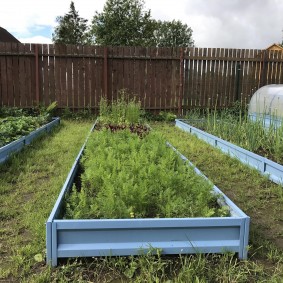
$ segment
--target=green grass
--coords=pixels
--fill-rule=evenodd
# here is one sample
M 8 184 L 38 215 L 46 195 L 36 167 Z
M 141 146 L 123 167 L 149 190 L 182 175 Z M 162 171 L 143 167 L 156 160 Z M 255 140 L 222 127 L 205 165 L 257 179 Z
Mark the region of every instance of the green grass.
M 0 182 L 1 204 L 0 208 L 1 234 L 0 242 L 1 246 L 0 282 L 58 282 L 237 282 L 282 282 L 283 274 L 283 257 L 277 241 L 281 238 L 270 232 L 280 233 L 280 221 L 282 214 L 282 188 L 272 184 L 267 180 L 261 177 L 254 171 L 229 158 L 202 142 L 169 126 L 156 125 L 155 129 L 159 131 L 192 161 L 245 211 L 252 217 L 252 226 L 249 259 L 245 261 L 239 261 L 235 256 L 228 253 L 223 255 L 161 256 L 158 250 L 156 255 L 151 254 L 138 257 L 97 258 L 61 260 L 59 267 L 51 269 L 46 266 L 44 261 L 40 262 L 35 260 L 34 256 L 40 254 L 45 255 L 45 222 L 52 208 L 64 181 L 92 123 L 84 122 L 78 123 L 69 121 L 64 123 L 51 136 L 42 138 L 30 147 L 0 168 Z M 267 233 L 271 225 L 278 227 Z M 268 218 L 263 214 L 268 213 Z
M 268 181 L 267 177 L 261 176 L 256 170 L 244 165 L 239 161 L 229 157 L 206 143 L 191 135 L 173 126 L 157 124 L 154 129 L 163 133 L 168 141 L 172 143 L 181 152 L 186 156 L 217 186 L 241 208 L 252 217 L 252 224 L 261 224 L 261 228 L 266 232 L 264 236 L 275 242 L 281 242 L 283 233 L 283 227 L 282 223 L 283 215 L 283 188 L 280 186 Z M 283 249 L 283 241 L 279 246 Z
M 0 208 L 1 222 L 1 260 L 0 264 L 1 268 L 0 278 L 8 278 L 12 277 L 21 278 L 32 272 L 33 268 L 44 263 L 37 263 L 34 259 L 35 254 L 41 254 L 44 259 L 45 253 L 45 223 L 72 164 L 81 147 L 90 128 L 91 122 L 85 123 L 63 122 L 61 126 L 54 131 L 50 136 L 44 136 L 20 153 L 13 157 L 5 164 L 0 167 L 0 184 L 1 204 Z
M 244 148 L 248 150 L 264 156 L 282 164 L 283 162 L 283 123 L 280 127 L 275 125 L 275 124 L 272 120 L 268 129 L 264 125 L 264 116 L 252 122 L 248 117 L 247 112 L 241 112 L 237 115 L 232 114 L 227 110 L 223 110 L 219 112 L 215 111 L 208 111 L 205 113 L 192 112 L 187 115 L 188 123 L 203 130 Z

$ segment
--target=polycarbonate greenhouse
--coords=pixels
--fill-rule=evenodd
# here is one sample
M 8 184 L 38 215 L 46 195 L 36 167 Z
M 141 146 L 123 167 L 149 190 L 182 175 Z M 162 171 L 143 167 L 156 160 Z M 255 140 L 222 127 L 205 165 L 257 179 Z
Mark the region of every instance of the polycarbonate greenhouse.
M 255 92 L 251 99 L 249 106 L 249 116 L 253 121 L 261 119 L 264 123 L 265 127 L 269 127 L 273 124 L 275 127 L 280 126 L 283 118 L 283 84 L 273 84 L 271 85 L 267 85 L 262 87 Z

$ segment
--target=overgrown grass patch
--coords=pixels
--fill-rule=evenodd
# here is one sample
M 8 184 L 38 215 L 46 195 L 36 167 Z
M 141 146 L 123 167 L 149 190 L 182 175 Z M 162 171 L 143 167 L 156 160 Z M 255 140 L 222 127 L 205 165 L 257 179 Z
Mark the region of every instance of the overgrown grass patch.
M 5 166 L 0 167 L 0 189 L 2 204 L 0 213 L 1 217 L 1 247 L 0 278 L 4 281 L 24 282 L 28 283 L 35 282 L 228 282 L 282 282 L 283 275 L 282 254 L 276 245 L 267 240 L 263 229 L 268 222 L 265 217 L 261 217 L 262 224 L 257 216 L 260 212 L 260 202 L 257 197 L 257 192 L 261 186 L 262 198 L 266 201 L 270 199 L 280 199 L 280 187 L 272 184 L 252 170 L 231 159 L 197 139 L 186 134 L 173 127 L 159 125 L 153 129 L 160 131 L 171 142 L 177 147 L 179 142 L 179 150 L 191 160 L 244 210 L 252 216 L 251 244 L 248 261 L 239 261 L 233 254 L 215 255 L 163 256 L 150 254 L 139 257 L 110 257 L 104 258 L 72 259 L 64 261 L 56 268 L 51 269 L 43 262 L 37 262 L 33 256 L 45 253 L 45 222 L 55 202 L 72 164 L 80 149 L 91 126 L 91 122 L 78 123 L 70 121 L 64 123 L 50 136 L 38 141 L 15 158 L 11 159 Z M 282 202 L 276 204 L 278 213 L 276 217 L 279 219 Z M 257 207 L 253 208 L 249 202 L 253 197 Z M 181 142 L 184 138 L 186 142 L 181 149 Z
M 0 214 L 1 228 L 1 271 L 0 278 L 5 278 L 14 277 L 19 278 L 30 273 L 33 268 L 39 264 L 44 265 L 44 262 L 38 264 L 33 257 L 38 254 L 42 255 L 43 261 L 45 256 L 45 222 L 54 204 L 72 164 L 90 129 L 91 122 L 85 123 L 63 122 L 59 128 L 53 131 L 50 136 L 45 136 L 29 146 L 19 154 L 15 155 L 8 161 L 4 164 L 0 166 L 0 189 L 1 199 Z
M 268 239 L 273 249 L 283 250 L 283 243 L 282 239 L 283 225 L 282 221 L 283 217 L 283 210 L 282 187 L 271 182 L 266 177 L 262 176 L 254 169 L 242 164 L 241 162 L 226 155 L 196 137 L 181 130 L 172 125 L 159 124 L 155 124 L 154 129 L 164 134 L 166 138 L 186 156 L 215 184 L 242 209 L 251 217 L 251 248 L 265 250 Z M 257 242 L 258 237 L 265 240 L 264 245 Z M 254 253 L 251 250 L 250 254 Z
M 283 227 L 282 221 L 283 217 L 283 213 L 282 186 L 270 182 L 267 177 L 260 175 L 256 170 L 244 165 L 239 161 L 221 153 L 219 149 L 214 148 L 198 138 L 183 131 L 171 125 L 160 124 L 156 124 L 154 128 L 155 130 L 163 133 L 168 140 L 175 146 L 186 156 L 217 186 L 241 208 L 245 212 L 251 217 L 251 224 L 261 223 L 262 229 L 267 230 L 270 239 L 275 241 L 283 250 L 283 243 L 278 235 L 282 235 Z
M 260 117 L 254 121 L 251 120 L 248 115 L 247 110 L 241 111 L 236 116 L 228 110 L 216 111 L 210 111 L 208 110 L 204 113 L 190 112 L 187 116 L 189 124 L 237 145 L 243 148 L 261 155 L 281 164 L 283 163 L 283 124 L 279 126 L 271 120 L 269 127 L 266 127 L 265 117 Z

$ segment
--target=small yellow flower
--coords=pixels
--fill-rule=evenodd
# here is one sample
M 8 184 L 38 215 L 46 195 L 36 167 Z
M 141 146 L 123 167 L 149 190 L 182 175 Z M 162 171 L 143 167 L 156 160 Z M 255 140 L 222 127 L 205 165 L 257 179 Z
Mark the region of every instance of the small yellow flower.
M 130 212 L 130 217 L 133 218 L 135 217 L 134 212 Z

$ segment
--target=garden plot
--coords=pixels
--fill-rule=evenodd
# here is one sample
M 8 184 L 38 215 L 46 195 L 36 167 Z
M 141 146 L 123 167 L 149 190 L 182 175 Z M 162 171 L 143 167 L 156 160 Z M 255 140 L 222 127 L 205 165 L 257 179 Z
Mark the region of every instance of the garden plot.
M 47 261 L 53 265 L 57 265 L 58 258 L 122 255 L 135 255 L 158 249 L 164 254 L 215 253 L 230 251 L 238 253 L 239 258 L 246 258 L 249 232 L 249 217 L 244 213 L 216 187 L 211 184 L 197 169 L 191 166 L 187 159 L 170 148 L 162 137 L 152 132 L 132 126 L 121 129 L 100 127 L 99 131 L 93 132 L 77 157 L 46 224 L 47 238 Z M 79 172 L 78 167 L 82 168 L 81 177 Z
M 0 163 L 5 162 L 9 157 L 11 153 L 16 152 L 23 148 L 26 145 L 30 144 L 32 140 L 40 135 L 45 132 L 49 132 L 52 128 L 60 123 L 60 118 L 50 118 L 50 112 L 56 107 L 56 103 L 52 103 L 47 109 L 37 113 L 28 114 L 28 111 L 26 110 L 14 108 L 0 108 Z
M 11 120 L 6 120 L 2 121 L 2 123 L 0 127 L 0 131 L 2 135 L 2 140 L 1 144 L 6 144 L 0 148 L 0 163 L 4 162 L 8 159 L 11 154 L 19 151 L 26 145 L 30 144 L 33 140 L 44 133 L 49 132 L 53 128 L 60 123 L 60 118 L 53 118 L 51 122 L 43 121 L 40 124 L 38 120 L 32 124 L 28 124 L 30 120 L 35 120 L 33 116 L 29 118 L 24 118 Z M 16 131 L 14 126 L 22 128 L 20 130 Z M 20 124 L 22 126 L 17 126 Z
M 185 131 L 195 135 L 199 138 L 205 141 L 213 146 L 218 148 L 225 153 L 229 154 L 231 156 L 236 158 L 241 161 L 241 162 L 250 166 L 257 169 L 260 173 L 266 175 L 272 181 L 278 184 L 283 184 L 283 166 L 277 163 L 262 156 L 247 150 L 227 141 L 194 127 L 187 123 L 189 121 L 176 119 L 176 126 L 180 128 Z

